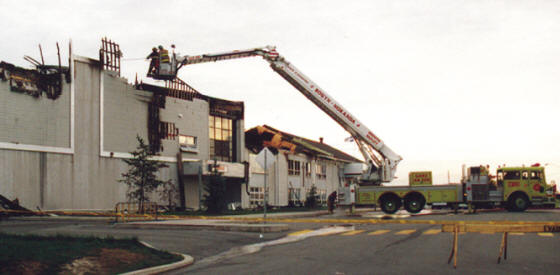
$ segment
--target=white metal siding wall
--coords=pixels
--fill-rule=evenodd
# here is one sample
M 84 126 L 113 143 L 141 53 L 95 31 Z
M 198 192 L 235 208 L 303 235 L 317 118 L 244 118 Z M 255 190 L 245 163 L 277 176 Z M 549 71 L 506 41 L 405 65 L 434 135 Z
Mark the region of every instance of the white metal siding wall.
M 62 154 L 31 151 L 10 150 L 0 149 L 0 193 L 11 199 L 18 198 L 23 206 L 33 209 L 38 206 L 44 209 L 112 209 L 116 202 L 126 200 L 126 187 L 117 181 L 127 169 L 126 164 L 121 159 L 100 157 L 100 72 L 98 66 L 84 58 L 75 61 L 75 77 L 72 83 L 75 87 L 74 105 L 75 109 L 74 123 L 75 145 L 73 154 Z M 59 112 L 69 113 L 68 89 L 67 87 L 59 99 L 61 104 L 54 112 L 54 117 Z M 176 170 L 173 166 L 162 171 L 162 179 L 176 178 Z M 64 143 L 50 143 L 50 134 L 46 134 L 46 145 L 69 145 L 70 132 L 63 137 Z M 35 136 L 33 128 L 36 122 L 32 121 L 20 125 Z M 10 104 L 17 105 L 28 100 L 23 98 L 10 99 Z M 69 115 L 61 115 L 61 119 L 70 125 Z M 2 111 L 7 112 L 12 110 L 2 107 Z M 65 131 L 69 132 L 70 126 L 66 126 Z M 123 87 L 129 84 L 121 81 Z M 38 132 L 37 135 L 43 135 L 43 132 Z
M 284 206 L 288 205 L 288 188 L 301 188 L 301 199 L 304 200 L 306 195 L 306 188 L 310 188 L 314 184 L 317 189 L 326 190 L 327 196 L 338 188 L 338 181 L 339 183 L 337 162 L 330 160 L 322 160 L 310 159 L 303 155 L 290 155 L 286 158 L 282 151 L 277 156 L 276 162 L 268 171 L 269 176 L 266 181 L 270 191 L 269 198 L 269 204 L 277 206 Z M 264 178 L 263 175 L 264 171 L 255 160 L 255 154 L 249 154 L 249 159 L 251 167 L 250 186 L 258 187 L 262 187 Z M 300 175 L 288 175 L 288 166 L 287 159 L 297 160 L 302 164 L 306 162 L 311 162 L 311 177 L 305 179 L 304 185 L 302 181 L 305 172 L 302 167 Z M 327 174 L 326 179 L 317 179 L 316 172 L 316 167 L 317 161 L 325 163 L 327 167 Z M 242 203 L 248 207 L 248 199 Z M 291 181 L 292 186 L 289 185 Z
M 70 147 L 70 85 L 63 81 L 63 91 L 59 98 L 55 100 L 49 99 L 44 95 L 38 98 L 33 97 L 24 93 L 14 92 L 10 91 L 9 81 L 0 81 L 0 122 L 0 142 L 14 143 L 55 147 L 62 147 L 66 148 Z

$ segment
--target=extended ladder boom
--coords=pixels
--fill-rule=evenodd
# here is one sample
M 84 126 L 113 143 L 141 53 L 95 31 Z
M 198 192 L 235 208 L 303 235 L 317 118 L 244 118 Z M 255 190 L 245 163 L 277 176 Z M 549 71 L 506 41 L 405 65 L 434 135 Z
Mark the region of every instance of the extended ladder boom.
M 248 57 L 256 56 L 260 56 L 270 63 L 272 69 L 279 74 L 322 110 L 326 113 L 352 135 L 369 166 L 362 176 L 361 180 L 365 182 L 374 183 L 388 182 L 393 179 L 398 164 L 403 158 L 394 152 L 378 137 L 347 110 L 343 107 L 321 88 L 306 76 L 293 65 L 277 53 L 274 46 L 266 46 L 266 47 L 244 50 L 194 56 L 186 56 L 177 59 L 178 69 L 185 65 L 195 64 Z

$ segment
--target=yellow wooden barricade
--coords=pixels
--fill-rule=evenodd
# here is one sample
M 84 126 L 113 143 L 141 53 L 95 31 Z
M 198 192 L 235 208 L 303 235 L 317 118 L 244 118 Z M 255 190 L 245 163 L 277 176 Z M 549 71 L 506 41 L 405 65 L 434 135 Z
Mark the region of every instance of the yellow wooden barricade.
M 457 264 L 458 237 L 459 233 L 464 233 L 468 232 L 473 233 L 503 233 L 497 262 L 500 263 L 502 256 L 505 261 L 507 258 L 507 241 L 508 233 L 530 233 L 553 232 L 560 232 L 560 223 L 556 223 L 552 224 L 442 224 L 442 232 L 451 232 L 454 234 L 452 247 L 448 262 L 449 264 L 453 258 L 454 262 L 454 268 L 456 268 Z

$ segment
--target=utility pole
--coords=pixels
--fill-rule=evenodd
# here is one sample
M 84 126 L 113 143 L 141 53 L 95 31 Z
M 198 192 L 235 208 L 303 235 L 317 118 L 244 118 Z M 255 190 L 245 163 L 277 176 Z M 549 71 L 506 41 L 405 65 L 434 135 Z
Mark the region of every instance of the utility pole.
M 274 154 L 273 156 L 272 152 L 266 147 L 260 151 L 256 158 L 257 163 L 263 167 L 264 171 L 264 218 L 266 223 L 266 217 L 268 198 L 267 180 L 268 172 L 268 166 L 269 166 L 275 162 L 275 158 L 273 158 Z M 268 159 L 271 158 L 270 160 Z
M 269 155 L 265 153 L 264 156 L 264 171 L 265 169 L 264 178 L 264 223 L 266 223 L 267 201 L 268 201 L 267 179 L 268 174 L 267 171 L 267 155 Z

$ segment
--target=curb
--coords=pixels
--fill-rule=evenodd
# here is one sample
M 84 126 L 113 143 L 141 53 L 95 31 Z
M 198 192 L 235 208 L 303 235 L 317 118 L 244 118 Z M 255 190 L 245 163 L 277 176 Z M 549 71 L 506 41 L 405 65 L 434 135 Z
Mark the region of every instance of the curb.
M 438 212 L 422 213 L 413 214 L 409 215 L 412 217 L 421 216 L 438 215 L 441 215 L 454 214 L 454 211 L 452 210 L 444 212 Z M 456 213 L 458 214 L 461 212 Z
M 119 228 L 138 229 L 174 229 L 187 228 L 208 229 L 226 231 L 249 232 L 262 232 L 266 233 L 277 232 L 283 232 L 289 230 L 289 226 L 285 224 L 254 225 L 248 224 L 173 224 L 139 223 L 125 223 L 123 224 L 117 224 L 114 226 Z
M 54 220 L 65 221 L 80 221 L 97 222 L 101 222 L 105 223 L 114 221 L 114 218 L 110 217 L 100 217 L 88 216 L 90 217 L 82 216 L 13 216 L 7 218 L 7 220 L 20 221 L 50 221 Z
M 123 273 L 120 275 L 147 275 L 156 274 L 185 267 L 190 265 L 194 263 L 194 258 L 188 255 L 184 254 L 176 253 L 172 253 L 182 256 L 183 260 L 173 263 L 157 266 L 147 268 L 129 272 Z M 156 249 L 152 246 L 146 242 L 140 241 L 143 245 L 151 248 Z
M 328 214 L 328 210 L 319 210 L 321 211 L 305 212 L 282 213 L 274 214 L 270 214 L 267 216 L 267 220 L 277 218 L 282 218 L 303 217 L 314 217 Z M 235 216 L 237 215 L 231 215 L 227 216 L 221 216 L 215 217 L 219 219 L 236 220 L 244 220 L 242 219 L 253 218 L 247 216 L 241 215 Z M 254 217 L 259 216 L 259 218 L 263 215 L 261 214 L 252 214 Z

